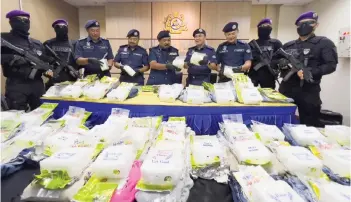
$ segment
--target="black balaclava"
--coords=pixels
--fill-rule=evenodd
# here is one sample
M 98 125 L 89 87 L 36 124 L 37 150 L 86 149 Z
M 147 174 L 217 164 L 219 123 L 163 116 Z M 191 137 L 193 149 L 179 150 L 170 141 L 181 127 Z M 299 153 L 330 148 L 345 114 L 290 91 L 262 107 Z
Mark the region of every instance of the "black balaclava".
M 15 17 L 11 18 L 9 22 L 13 32 L 19 35 L 27 37 L 29 36 L 29 32 L 28 32 L 30 28 L 30 20 L 25 18 L 24 18 Z
M 63 41 L 68 40 L 68 27 L 64 25 L 56 25 L 55 24 L 54 29 L 56 33 L 56 39 L 59 40 Z
M 265 27 L 258 27 L 258 35 L 259 39 L 261 39 L 265 40 L 270 39 L 270 35 L 272 30 L 272 27 L 268 26 L 263 26 Z
M 304 22 L 300 24 L 297 28 L 297 33 L 298 31 L 299 36 L 306 36 L 312 33 L 313 29 L 313 27 L 314 26 L 310 25 L 316 23 L 312 21 L 307 21 L 309 22 Z

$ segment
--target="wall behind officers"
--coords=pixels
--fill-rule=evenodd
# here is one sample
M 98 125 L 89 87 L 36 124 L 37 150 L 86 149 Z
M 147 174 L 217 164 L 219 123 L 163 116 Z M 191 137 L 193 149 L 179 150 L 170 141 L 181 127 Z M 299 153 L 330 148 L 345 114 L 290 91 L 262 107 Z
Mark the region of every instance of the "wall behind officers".
M 212 70 L 217 70 L 217 67 L 216 62 L 217 64 L 215 49 L 205 44 L 206 40 L 206 31 L 200 28 L 196 29 L 193 33 L 194 40 L 196 45 L 193 47 L 189 48 L 184 61 L 185 62 L 184 67 L 188 70 L 187 87 L 189 84 L 194 85 L 202 85 L 203 82 L 210 82 L 211 69 Z M 193 64 L 191 61 L 192 56 L 195 52 L 198 53 L 204 54 L 204 57 L 197 63 L 199 64 Z
M 62 19 L 57 19 L 52 23 L 52 27 L 53 27 L 56 34 L 56 37 L 48 40 L 44 42 L 44 46 L 48 45 L 61 59 L 61 60 L 65 61 L 70 65 L 76 69 L 78 69 L 78 65 L 75 63 L 74 56 L 74 48 L 76 41 L 69 40 L 68 33 L 68 23 L 66 20 Z M 56 83 L 58 83 L 66 81 L 74 81 L 77 79 L 76 78 L 72 76 L 67 68 L 65 68 L 58 74 L 60 75 L 56 78 L 51 78 L 46 84 L 46 89 L 47 89 Z M 49 50 L 45 47 L 46 52 L 47 56 L 51 54 Z
M 42 74 L 51 75 L 52 77 L 52 71 L 46 72 L 43 70 L 36 70 L 30 62 L 20 55 L 2 44 L 1 47 L 1 63 L 3 71 L 3 75 L 7 78 L 6 82 L 5 91 L 6 100 L 10 109 L 23 110 L 27 110 L 29 105 L 31 111 L 32 110 L 40 106 L 40 98 L 44 92 L 44 84 L 42 78 Z M 30 21 L 30 14 L 20 10 L 14 10 L 7 13 L 6 18 L 8 18 L 12 30 L 8 33 L 1 33 L 1 38 L 7 41 L 17 47 L 28 51 L 33 55 L 46 62 L 51 62 L 50 58 L 44 55 L 44 45 L 39 41 L 29 37 Z
M 121 73 L 120 82 L 127 82 L 136 83 L 139 85 L 144 85 L 144 75 L 143 77 L 144 72 L 148 71 L 149 69 L 148 59 L 148 55 L 145 49 L 138 45 L 140 36 L 140 31 L 133 29 L 128 32 L 127 36 L 128 40 L 128 44 L 120 46 L 114 60 L 115 64 L 114 65 L 119 69 L 121 69 Z M 136 73 L 132 76 L 127 73 L 125 66 L 131 67 Z
M 305 125 L 320 127 L 319 118 L 322 103 L 320 97 L 320 83 L 323 75 L 329 74 L 335 71 L 338 62 L 338 58 L 335 45 L 330 39 L 322 36 L 316 36 L 314 33 L 318 25 L 318 16 L 316 12 L 311 11 L 301 14 L 298 18 L 295 23 L 299 37 L 298 39 L 289 42 L 283 45 L 284 50 L 292 55 L 304 63 L 305 69 L 299 71 L 288 80 L 281 83 L 279 91 L 283 94 L 294 99 L 299 111 L 299 115 L 301 124 L 307 124 Z M 304 82 L 302 86 L 300 85 L 300 81 L 304 79 L 305 70 L 311 72 L 314 80 L 310 82 Z M 285 70 L 282 70 L 282 76 L 285 76 L 289 71 L 289 69 Z M 281 63 L 286 63 L 289 61 L 283 61 L 286 59 L 282 59 Z
M 224 26 L 223 31 L 226 38 L 226 42 L 220 44 L 217 49 L 216 54 L 218 64 L 220 64 L 219 82 L 226 82 L 232 79 L 223 76 L 224 67 L 230 68 L 235 73 L 241 73 L 248 72 L 251 66 L 251 62 L 252 58 L 251 50 L 248 44 L 241 41 L 237 39 L 239 31 L 238 24 L 237 22 L 229 22 Z
M 181 71 L 178 67 L 172 64 L 173 60 L 179 55 L 178 49 L 174 48 L 171 44 L 171 37 L 169 31 L 160 31 L 157 37 L 159 44 L 158 46 L 149 49 L 149 62 L 151 70 L 147 83 L 147 85 L 152 85 L 171 84 L 175 83 L 176 77 L 176 71 Z
M 85 26 L 88 34 L 88 37 L 79 40 L 76 45 L 75 50 L 75 55 L 76 63 L 84 68 L 84 76 L 93 74 L 97 74 L 101 78 L 104 76 L 111 76 L 109 71 L 112 67 L 113 63 L 113 55 L 111 47 L 109 40 L 100 37 L 100 23 L 95 20 L 88 20 Z M 100 60 L 107 59 L 108 64 L 108 68 L 104 68 L 103 62 Z
M 270 88 L 275 89 L 275 81 L 277 74 L 271 67 L 276 64 L 278 60 L 277 56 L 272 56 L 278 49 L 282 47 L 282 43 L 278 39 L 274 39 L 270 37 L 272 29 L 272 20 L 268 18 L 264 18 L 258 23 L 257 27 L 258 35 L 258 39 L 254 40 L 257 44 L 262 52 L 262 55 L 256 46 L 255 48 L 250 41 L 249 45 L 251 47 L 253 58 L 252 62 L 252 66 L 249 72 L 249 76 L 254 84 L 256 86 L 260 85 L 260 87 L 265 88 Z M 270 66 L 263 64 L 266 62 L 260 59 L 266 60 Z M 255 67 L 258 67 L 257 71 L 256 72 Z

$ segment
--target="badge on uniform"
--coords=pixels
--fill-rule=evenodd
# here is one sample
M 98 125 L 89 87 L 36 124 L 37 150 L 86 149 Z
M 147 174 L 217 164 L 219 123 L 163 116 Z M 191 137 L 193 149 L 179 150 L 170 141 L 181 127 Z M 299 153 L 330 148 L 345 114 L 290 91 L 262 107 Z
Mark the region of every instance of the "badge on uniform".
M 42 55 L 42 51 L 38 50 L 36 52 L 38 56 L 41 56 Z
M 90 42 L 87 42 L 87 46 L 90 46 Z
M 304 49 L 303 51 L 304 55 L 307 55 L 310 51 L 310 49 Z
M 227 50 L 227 46 L 223 46 L 223 51 Z
M 124 50 L 124 52 L 127 52 L 127 47 L 125 47 Z
M 248 49 L 247 48 L 246 53 L 251 53 L 251 51 L 252 50 Z

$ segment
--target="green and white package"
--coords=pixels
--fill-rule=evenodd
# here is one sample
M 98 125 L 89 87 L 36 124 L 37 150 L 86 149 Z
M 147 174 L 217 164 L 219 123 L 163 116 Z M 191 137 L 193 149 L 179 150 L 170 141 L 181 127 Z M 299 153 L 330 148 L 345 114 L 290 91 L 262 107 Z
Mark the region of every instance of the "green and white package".
M 223 157 L 225 151 L 221 148 L 223 148 L 221 144 L 219 142 L 216 136 L 213 136 L 203 135 L 201 136 L 190 136 L 191 148 L 191 161 L 192 167 L 193 169 L 204 168 L 208 166 L 219 166 L 221 162 L 220 161 Z
M 133 83 L 129 83 L 123 82 L 115 89 L 114 89 L 107 94 L 107 98 L 110 100 L 113 100 L 122 101 L 126 100 L 129 95 L 129 94 L 131 90 L 135 84 Z
M 72 106 L 70 106 L 68 110 L 64 116 L 57 120 L 63 120 L 65 121 L 65 125 L 64 129 L 67 130 L 76 129 L 74 128 L 80 127 L 83 125 L 90 116 L 91 114 L 92 113 L 84 110 L 86 109 Z
M 22 114 L 20 118 L 20 121 L 24 124 L 25 128 L 35 126 L 39 126 L 43 124 L 52 114 L 54 110 L 58 105 L 57 103 L 43 103 L 41 106 L 34 110 L 28 113 Z
M 145 159 L 141 168 L 141 178 L 136 187 L 137 189 L 145 191 L 154 191 L 158 192 L 169 191 L 173 190 L 175 186 L 179 181 L 183 170 L 185 165 L 184 162 L 184 156 L 180 150 L 166 150 L 154 148 L 151 148 Z
M 272 157 L 272 153 L 258 140 L 248 140 L 244 141 L 236 141 L 231 149 L 232 149 L 239 162 L 239 163 L 243 164 L 256 165 L 264 165 L 270 162 L 271 162 Z
M 1 123 L 1 141 L 2 143 L 6 141 L 14 136 L 18 130 L 20 125 L 22 123 L 16 120 L 2 120 Z

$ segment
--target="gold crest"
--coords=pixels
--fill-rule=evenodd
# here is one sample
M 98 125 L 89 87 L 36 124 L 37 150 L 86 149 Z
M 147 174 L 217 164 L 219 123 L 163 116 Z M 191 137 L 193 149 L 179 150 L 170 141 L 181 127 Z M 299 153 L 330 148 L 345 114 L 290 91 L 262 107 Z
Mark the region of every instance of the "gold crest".
M 177 13 L 179 12 L 175 12 L 172 14 L 170 14 L 165 18 L 164 23 L 165 30 L 169 31 L 172 34 L 180 34 L 184 31 L 188 31 L 186 23 L 184 21 L 184 15 L 182 14 Z

